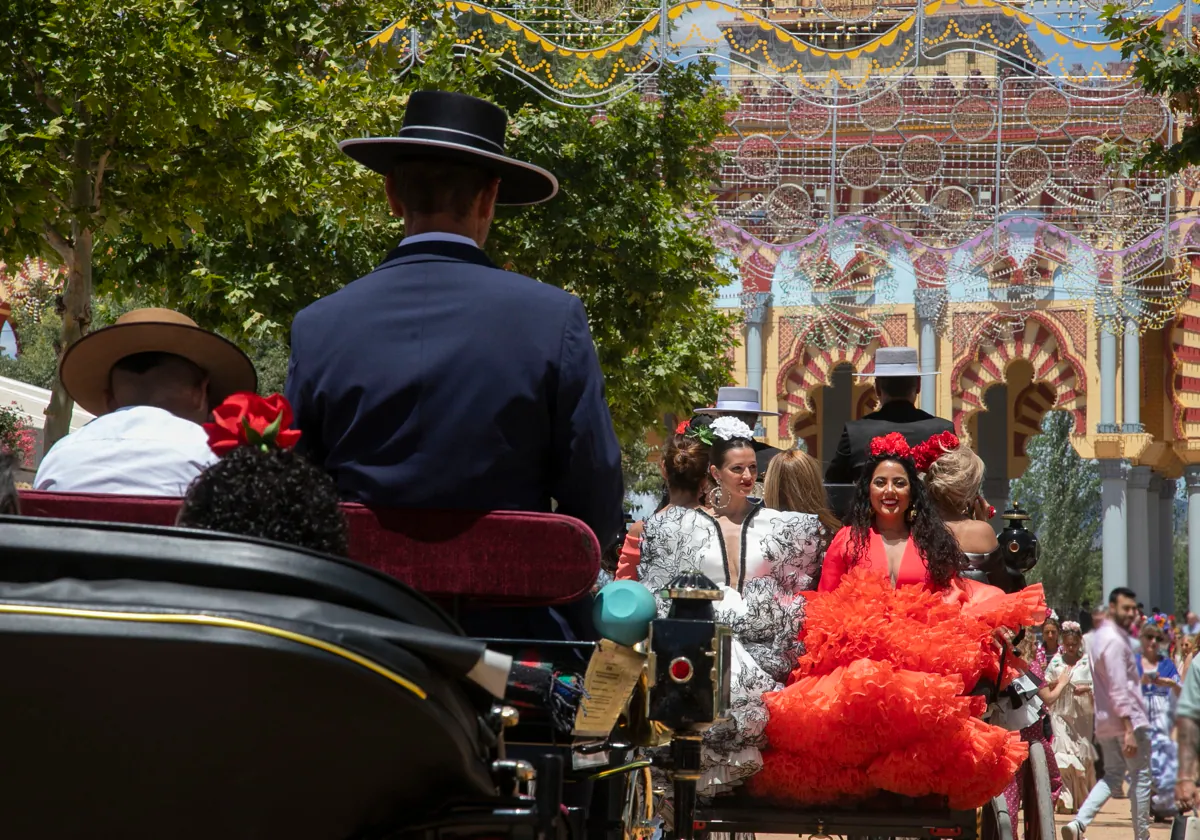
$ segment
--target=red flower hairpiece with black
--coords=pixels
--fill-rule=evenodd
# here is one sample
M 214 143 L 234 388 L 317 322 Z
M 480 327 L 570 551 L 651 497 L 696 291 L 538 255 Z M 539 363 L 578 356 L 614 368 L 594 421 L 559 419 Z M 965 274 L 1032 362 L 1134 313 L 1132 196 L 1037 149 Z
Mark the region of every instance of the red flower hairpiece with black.
M 883 456 L 889 456 L 908 459 L 912 457 L 912 450 L 903 435 L 898 432 L 893 432 L 884 436 L 876 437 L 871 440 L 869 447 L 870 455 L 875 458 Z
M 686 420 L 680 422 L 677 426 L 675 430 L 675 435 L 682 435 L 686 434 L 689 428 L 690 421 Z
M 293 418 L 291 406 L 281 394 L 273 394 L 265 398 L 249 392 L 240 392 L 231 395 L 212 411 L 213 422 L 204 424 L 212 451 L 220 457 L 240 446 L 255 446 L 265 451 L 292 448 L 301 438 L 300 430 L 290 428 Z
M 960 440 L 954 433 L 947 431 L 935 435 L 912 448 L 914 462 L 919 472 L 925 472 L 943 455 L 947 452 L 956 449 L 960 446 Z

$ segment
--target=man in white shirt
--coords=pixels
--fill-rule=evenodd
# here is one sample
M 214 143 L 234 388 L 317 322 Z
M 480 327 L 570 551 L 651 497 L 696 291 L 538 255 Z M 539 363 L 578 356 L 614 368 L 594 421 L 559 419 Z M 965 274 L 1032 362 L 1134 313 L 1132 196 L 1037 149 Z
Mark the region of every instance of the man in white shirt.
M 34 481 L 35 490 L 168 497 L 182 496 L 193 479 L 215 459 L 201 424 L 208 419 L 210 408 L 237 391 L 256 391 L 257 378 L 251 361 L 239 348 L 218 335 L 202 330 L 189 318 L 171 310 L 152 308 L 128 312 L 112 326 L 87 335 L 68 350 L 59 371 L 63 386 L 79 406 L 98 416 L 86 426 L 56 443 L 43 459 Z

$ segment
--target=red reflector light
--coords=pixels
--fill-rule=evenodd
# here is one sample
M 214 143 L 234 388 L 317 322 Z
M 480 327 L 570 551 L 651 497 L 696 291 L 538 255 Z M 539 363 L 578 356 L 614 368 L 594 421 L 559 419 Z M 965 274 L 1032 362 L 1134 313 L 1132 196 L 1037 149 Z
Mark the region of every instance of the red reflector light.
M 949 838 L 960 837 L 964 831 L 959 827 L 952 827 L 950 828 L 932 828 L 928 831 L 932 837 L 942 837 Z
M 680 683 L 686 682 L 692 678 L 693 674 L 693 667 L 691 662 L 686 658 L 680 657 L 673 660 L 669 667 L 670 675 L 673 680 Z

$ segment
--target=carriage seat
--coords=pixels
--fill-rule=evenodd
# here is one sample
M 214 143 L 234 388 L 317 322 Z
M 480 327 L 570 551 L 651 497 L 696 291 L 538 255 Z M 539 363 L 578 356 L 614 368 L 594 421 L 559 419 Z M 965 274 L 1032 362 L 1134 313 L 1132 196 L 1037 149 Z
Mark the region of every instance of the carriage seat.
M 589 593 L 598 575 L 600 550 L 597 539 L 583 522 L 558 514 L 523 512 L 477 512 L 374 508 L 348 503 L 341 505 L 349 526 L 350 558 L 390 576 L 439 601 L 462 601 L 493 606 L 525 606 L 567 604 Z M 167 526 L 174 525 L 181 503 L 180 499 L 27 491 L 20 491 L 21 514 L 32 517 Z

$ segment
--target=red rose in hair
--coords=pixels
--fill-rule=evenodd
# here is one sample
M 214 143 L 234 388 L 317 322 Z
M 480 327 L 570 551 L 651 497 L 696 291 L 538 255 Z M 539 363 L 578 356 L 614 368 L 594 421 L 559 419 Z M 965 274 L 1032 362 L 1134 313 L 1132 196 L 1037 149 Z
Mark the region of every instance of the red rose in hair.
M 914 447 L 912 451 L 915 464 L 919 472 L 926 472 L 944 453 L 958 448 L 960 444 L 959 438 L 952 432 L 947 431 L 935 435 Z
M 689 426 L 689 421 L 685 420 L 680 422 L 677 426 L 675 430 L 675 435 L 681 435 L 685 434 L 688 430 Z
M 873 438 L 869 447 L 870 456 L 875 457 L 886 455 L 903 458 L 911 458 L 912 451 L 903 435 L 898 432 L 892 432 L 885 436 Z
M 294 446 L 301 437 L 301 431 L 290 428 L 293 418 L 290 403 L 280 394 L 273 394 L 265 398 L 249 392 L 240 392 L 231 395 L 213 410 L 213 422 L 204 424 L 204 428 L 208 435 L 210 448 L 220 457 L 238 447 L 244 445 L 257 446 L 265 451 L 273 448 L 286 449 Z

